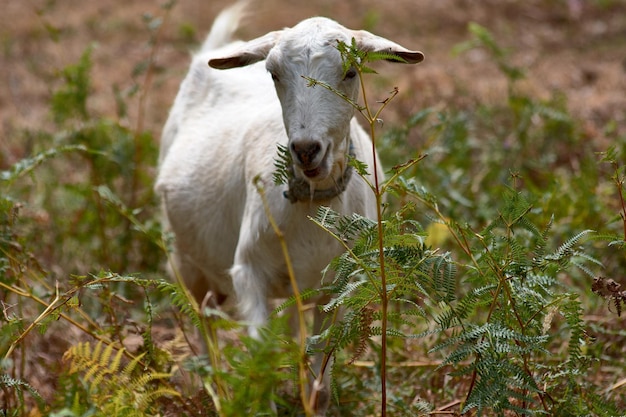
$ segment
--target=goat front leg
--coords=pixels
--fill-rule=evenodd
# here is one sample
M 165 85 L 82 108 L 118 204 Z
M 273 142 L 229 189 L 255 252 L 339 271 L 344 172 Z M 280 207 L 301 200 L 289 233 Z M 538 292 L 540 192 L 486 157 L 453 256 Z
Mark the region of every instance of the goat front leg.
M 267 302 L 266 287 L 264 281 L 256 275 L 254 269 L 248 264 L 236 262 L 230 271 L 234 289 L 237 299 L 237 309 L 241 319 L 248 328 L 249 335 L 255 339 L 259 339 L 259 329 L 266 324 L 269 316 Z
M 241 319 L 248 327 L 248 332 L 251 337 L 257 340 L 261 339 L 259 329 L 266 324 L 269 316 L 268 309 L 266 282 L 263 275 L 258 275 L 258 273 L 247 260 L 249 255 L 245 250 L 238 248 L 235 258 L 235 263 L 230 270 L 233 285 L 237 300 L 238 311 Z M 275 402 L 270 398 L 269 407 L 275 415 L 277 411 Z
M 330 376 L 334 358 L 332 352 L 326 353 L 324 351 L 325 340 L 315 347 L 316 351 L 313 358 L 312 367 L 313 377 L 311 383 L 309 396 L 312 408 L 316 411 L 316 415 L 321 416 L 325 415 L 331 401 Z M 320 335 L 327 325 L 328 316 L 321 311 L 321 305 L 325 304 L 329 301 L 327 295 L 319 299 L 314 309 L 313 335 Z

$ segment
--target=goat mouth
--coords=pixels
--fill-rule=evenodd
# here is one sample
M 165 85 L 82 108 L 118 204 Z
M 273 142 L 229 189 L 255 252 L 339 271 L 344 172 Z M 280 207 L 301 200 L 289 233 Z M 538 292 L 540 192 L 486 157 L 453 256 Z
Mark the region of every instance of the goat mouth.
M 311 169 L 307 170 L 303 170 L 303 173 L 307 178 L 312 179 L 318 176 L 321 172 L 321 169 L 318 165 L 318 167 Z
M 307 179 L 312 180 L 319 180 L 324 178 L 327 174 L 327 168 L 326 170 L 328 159 L 329 152 L 328 149 L 317 165 L 300 166 L 300 169 L 302 173 Z

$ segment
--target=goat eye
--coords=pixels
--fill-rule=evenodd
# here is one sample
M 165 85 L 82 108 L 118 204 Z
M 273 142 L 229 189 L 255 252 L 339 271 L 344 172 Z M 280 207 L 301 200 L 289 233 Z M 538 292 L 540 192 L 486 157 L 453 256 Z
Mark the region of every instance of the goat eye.
M 344 78 L 344 80 L 353 79 L 357 74 L 356 70 L 354 69 L 350 69 L 345 73 Z
M 277 74 L 273 72 L 270 72 L 272 79 L 275 82 L 279 82 L 279 78 Z

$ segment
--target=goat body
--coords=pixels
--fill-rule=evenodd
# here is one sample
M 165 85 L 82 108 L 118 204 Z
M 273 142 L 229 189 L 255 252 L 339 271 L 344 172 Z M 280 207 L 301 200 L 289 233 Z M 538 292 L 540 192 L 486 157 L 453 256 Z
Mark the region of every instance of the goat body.
M 241 319 L 250 325 L 252 334 L 267 321 L 268 299 L 292 294 L 280 243 L 270 223 L 254 181 L 257 177 L 263 185 L 270 213 L 284 235 L 299 289 L 319 286 L 322 271 L 343 249 L 334 239 L 308 219 L 323 204 L 342 214 L 358 213 L 371 218 L 376 216 L 376 198 L 363 178 L 355 174 L 343 181 L 348 169 L 348 153 L 369 166 L 368 180 L 373 184 L 374 154 L 369 137 L 355 119 L 352 106 L 322 86 L 307 87 L 306 76 L 329 84 L 355 101 L 358 97 L 359 81 L 353 71 L 343 72 L 341 56 L 336 47 L 338 39 L 350 45 L 353 37 L 361 50 L 390 52 L 410 63 L 421 62 L 423 55 L 365 31 L 352 31 L 329 19 L 317 17 L 305 20 L 292 28 L 270 33 L 252 41 L 227 43 L 239 20 L 242 7 L 236 6 L 220 14 L 200 52 L 194 56 L 189 73 L 183 82 L 163 132 L 156 189 L 162 198 L 167 225 L 176 236 L 174 269 L 180 273 L 196 298 L 201 301 L 210 290 L 219 300 L 235 298 Z M 274 184 L 272 178 L 279 143 L 288 148 L 293 160 L 293 177 L 308 186 L 309 198 L 285 199 L 288 186 Z

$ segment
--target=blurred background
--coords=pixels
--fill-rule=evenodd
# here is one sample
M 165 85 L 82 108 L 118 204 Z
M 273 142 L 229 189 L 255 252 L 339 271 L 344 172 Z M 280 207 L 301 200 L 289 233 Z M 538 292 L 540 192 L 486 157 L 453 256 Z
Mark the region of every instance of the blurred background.
M 475 22 L 489 29 L 502 47 L 509 49 L 511 63 L 528 71 L 522 87 L 529 94 L 546 99 L 557 90 L 565 95 L 572 113 L 598 142 L 607 142 L 601 131 L 609 120 L 615 121 L 623 130 L 626 104 L 626 3 L 622 0 L 414 0 L 375 1 L 363 0 L 319 0 L 299 1 L 259 0 L 252 2 L 250 15 L 240 33 L 241 38 L 248 39 L 278 28 L 293 25 L 304 18 L 315 15 L 330 17 L 351 28 L 364 28 L 425 53 L 426 61 L 418 67 L 389 66 L 383 69 L 383 88 L 400 87 L 401 96 L 386 117 L 391 121 L 402 120 L 424 107 L 473 107 L 477 102 L 496 103 L 505 99 L 507 81 L 488 54 L 482 50 L 454 53 L 456 47 L 469 39 L 468 23 Z M 89 107 L 96 114 L 116 114 L 115 90 L 125 92 L 144 81 L 140 66 L 151 57 L 150 26 L 165 18 L 163 2 L 140 0 L 95 2 L 31 0 L 5 2 L 0 20 L 0 79 L 2 83 L 0 90 L 0 167 L 5 168 L 28 153 L 27 144 L 15 139 L 21 129 L 43 127 L 51 122 L 48 104 L 52 92 L 59 84 L 59 70 L 77 61 L 86 48 L 93 44 L 93 65 Z M 146 99 L 145 128 L 158 135 L 189 61 L 189 52 L 202 41 L 218 11 L 228 5 L 229 1 L 195 1 L 181 0 L 174 5 L 158 35 L 161 43 L 154 59 L 153 87 Z M 128 120 L 135 118 L 136 107 L 129 103 Z

